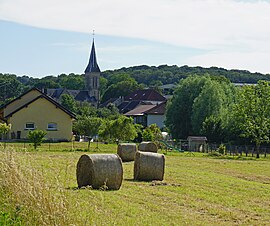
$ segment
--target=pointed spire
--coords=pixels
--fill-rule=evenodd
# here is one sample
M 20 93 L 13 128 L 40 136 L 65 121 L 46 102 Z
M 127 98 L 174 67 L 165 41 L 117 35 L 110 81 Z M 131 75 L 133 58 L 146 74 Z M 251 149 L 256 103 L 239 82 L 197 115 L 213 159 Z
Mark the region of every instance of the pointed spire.
M 100 72 L 99 65 L 98 67 L 96 56 L 95 49 L 94 40 L 94 36 L 93 38 L 92 47 L 90 55 L 89 62 L 85 70 L 85 73 L 98 72 Z

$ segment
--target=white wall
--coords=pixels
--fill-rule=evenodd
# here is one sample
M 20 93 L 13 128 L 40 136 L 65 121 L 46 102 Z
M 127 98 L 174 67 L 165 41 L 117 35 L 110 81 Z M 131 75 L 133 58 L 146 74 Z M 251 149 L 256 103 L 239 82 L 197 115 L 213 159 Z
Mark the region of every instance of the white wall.
M 151 125 L 152 124 L 156 124 L 159 128 L 163 128 L 165 126 L 164 123 L 165 119 L 165 115 L 147 115 L 147 126 Z

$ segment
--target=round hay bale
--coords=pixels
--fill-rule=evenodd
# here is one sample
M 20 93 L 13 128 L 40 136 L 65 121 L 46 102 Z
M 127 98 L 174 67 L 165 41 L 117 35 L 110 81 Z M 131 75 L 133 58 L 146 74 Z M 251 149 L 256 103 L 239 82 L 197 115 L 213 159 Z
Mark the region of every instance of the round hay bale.
M 117 150 L 117 154 L 119 155 L 123 162 L 132 161 L 134 161 L 136 152 L 137 152 L 137 147 L 135 143 L 121 143 L 120 145 L 119 143 Z
M 165 162 L 165 156 L 162 154 L 146 152 L 140 152 L 138 151 L 135 156 L 134 169 L 134 180 L 150 181 L 154 180 L 158 180 L 162 181 L 164 176 Z
M 158 152 L 158 148 L 156 144 L 153 142 L 141 142 L 138 147 L 139 151 L 147 152 L 151 152 L 156 153 Z
M 113 190 L 118 190 L 121 186 L 123 177 L 123 173 L 122 162 L 119 156 L 115 154 L 92 154 L 90 155 L 82 155 L 79 160 L 77 164 L 77 168 L 76 172 L 78 187 L 88 186 L 88 185 L 95 189 L 98 189 L 104 186 L 106 189 Z

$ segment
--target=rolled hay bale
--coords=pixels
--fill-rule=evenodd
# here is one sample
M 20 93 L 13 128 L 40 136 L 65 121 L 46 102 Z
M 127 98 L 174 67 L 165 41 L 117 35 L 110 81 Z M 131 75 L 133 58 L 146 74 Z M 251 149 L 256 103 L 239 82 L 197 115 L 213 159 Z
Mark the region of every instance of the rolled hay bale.
M 134 180 L 150 181 L 154 180 L 158 180 L 162 181 L 164 176 L 165 162 L 165 156 L 162 154 L 147 152 L 142 152 L 138 151 L 135 156 L 134 169 Z
M 138 150 L 144 152 L 151 152 L 156 153 L 158 152 L 158 148 L 156 144 L 153 142 L 141 142 L 138 147 Z
M 137 152 L 137 147 L 135 143 L 120 143 L 118 146 L 117 150 L 117 154 L 119 155 L 123 162 L 132 161 L 134 161 L 136 152 Z
M 78 187 L 88 186 L 92 186 L 92 188 L 97 189 L 106 187 L 106 189 L 113 190 L 118 190 L 121 186 L 123 178 L 123 171 L 122 162 L 119 156 L 115 154 L 92 154 L 90 155 L 82 155 L 79 160 L 77 164 L 77 168 L 76 172 Z

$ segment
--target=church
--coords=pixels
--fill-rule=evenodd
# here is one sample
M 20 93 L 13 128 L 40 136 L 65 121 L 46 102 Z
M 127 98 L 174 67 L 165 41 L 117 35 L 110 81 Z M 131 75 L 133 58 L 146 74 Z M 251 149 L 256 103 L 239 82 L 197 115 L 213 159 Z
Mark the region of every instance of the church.
M 99 105 L 100 101 L 100 90 L 99 92 L 100 84 L 100 76 L 101 72 L 97 62 L 97 58 L 96 56 L 94 39 L 93 38 L 92 45 L 88 64 L 84 72 L 85 84 L 85 89 L 83 90 L 71 90 L 63 88 L 51 89 L 44 89 L 44 93 L 46 94 L 56 101 L 59 102 L 61 101 L 61 97 L 63 94 L 67 94 L 74 97 L 75 100 L 81 102 L 85 102 L 89 103 L 93 106 L 97 107 Z

